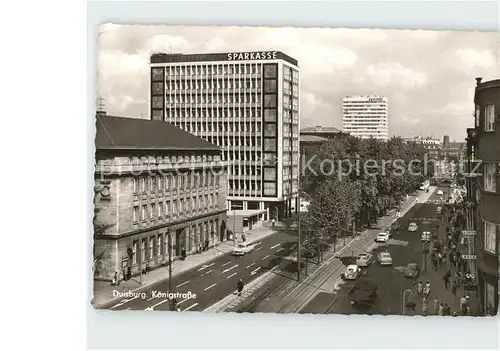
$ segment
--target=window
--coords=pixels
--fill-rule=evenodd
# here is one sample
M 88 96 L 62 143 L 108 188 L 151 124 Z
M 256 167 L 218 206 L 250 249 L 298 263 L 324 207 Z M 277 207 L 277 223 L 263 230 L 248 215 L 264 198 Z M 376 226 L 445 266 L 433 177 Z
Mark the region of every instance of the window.
M 265 109 L 264 112 L 264 120 L 268 122 L 275 122 L 276 120 L 276 110 L 274 109 Z
M 268 94 L 264 95 L 264 107 L 271 108 L 277 107 L 276 106 L 276 95 L 274 94 Z
M 154 237 L 150 237 L 149 240 L 149 259 L 152 259 L 153 258 L 154 250 Z
M 155 204 L 151 204 L 150 209 L 150 219 L 153 219 L 155 212 Z
M 165 176 L 165 191 L 169 191 L 170 189 L 170 178 L 169 176 Z
M 138 221 L 139 213 L 139 208 L 138 206 L 134 206 L 133 211 L 133 223 L 136 223 Z
M 496 192 L 496 176 L 495 163 L 485 163 L 484 166 L 484 187 L 485 191 Z
M 274 80 L 264 80 L 264 92 L 267 93 L 276 93 L 277 89 L 277 81 L 273 79 Z
M 172 211 L 172 215 L 175 216 L 177 212 L 177 201 L 173 201 Z
M 157 245 L 157 256 L 161 256 L 162 252 L 161 253 L 162 247 L 162 234 L 158 234 L 157 237 L 156 241 Z
M 152 68 L 151 72 L 152 76 L 152 80 L 155 81 L 163 81 L 164 77 L 164 72 L 163 67 L 155 67 L 157 68 Z
M 133 178 L 132 180 L 133 184 L 133 194 L 137 194 L 138 188 L 138 182 L 137 178 Z
M 137 258 L 138 252 L 138 242 L 137 240 L 133 242 L 132 253 L 132 264 L 137 264 L 138 260 L 138 256 Z
M 274 183 L 264 183 L 264 196 L 276 196 L 276 184 Z
M 154 176 L 150 178 L 150 192 L 154 193 L 156 190 L 156 176 L 155 178 Z
M 164 106 L 163 95 L 155 95 L 153 96 L 152 97 L 152 108 L 160 109 L 164 108 Z
M 277 66 L 276 64 L 273 64 L 269 65 L 264 65 L 264 77 L 267 78 L 276 78 L 277 76 Z
M 484 225 L 484 249 L 489 252 L 494 253 L 496 252 L 495 244 L 496 238 L 496 225 L 492 223 L 485 222 Z
M 167 200 L 167 202 L 165 202 L 165 216 L 168 217 L 170 216 L 170 204 Z
M 163 187 L 163 177 L 159 176 L 157 179 L 157 183 L 158 191 L 161 191 Z
M 162 95 L 163 93 L 163 89 L 164 85 L 163 82 L 153 82 L 152 87 L 152 93 L 155 95 Z
M 146 205 L 143 205 L 142 208 L 141 216 L 141 220 L 144 221 L 146 218 Z
M 146 243 L 146 239 L 144 239 L 146 238 L 142 239 L 141 244 L 141 258 L 140 256 L 141 261 L 144 261 L 146 256 L 145 257 Z
M 494 105 L 488 105 L 486 106 L 485 107 L 485 131 L 494 131 L 495 116 L 494 115 Z
M 144 193 L 146 192 L 146 180 L 143 176 L 143 178 L 141 178 L 141 192 Z
M 475 109 L 475 125 L 477 128 L 480 124 L 480 105 L 476 104 Z
M 264 124 L 264 136 L 269 137 L 276 137 L 276 124 L 272 124 L 266 123 L 268 124 Z
M 163 215 L 163 204 L 161 201 L 158 205 L 158 216 L 160 219 Z

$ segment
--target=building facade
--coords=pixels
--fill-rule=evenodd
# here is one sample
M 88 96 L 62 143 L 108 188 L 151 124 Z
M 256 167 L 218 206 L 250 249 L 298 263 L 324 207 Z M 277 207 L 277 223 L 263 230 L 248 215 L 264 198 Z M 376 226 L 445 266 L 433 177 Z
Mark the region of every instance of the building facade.
M 500 250 L 499 246 L 500 236 L 500 80 L 484 82 L 477 78 L 474 101 L 475 105 L 475 117 L 474 128 L 467 129 L 467 155 L 470 162 L 466 179 L 467 189 L 467 199 L 471 207 L 475 209 L 473 214 L 469 220 L 473 225 L 471 229 L 475 230 L 475 259 L 470 262 L 477 270 L 478 286 L 482 310 L 484 314 L 496 314 L 498 307 L 500 268 Z
M 405 141 L 409 142 L 413 142 L 415 143 L 424 149 L 430 159 L 439 159 L 441 150 L 441 143 L 439 139 L 437 139 L 430 137 L 414 136 L 409 138 L 405 138 Z
M 128 277 L 139 273 L 146 267 L 153 268 L 193 253 L 202 245 L 213 247 L 228 239 L 227 231 L 226 184 L 226 167 L 221 161 L 221 152 L 219 148 L 176 127 L 165 122 L 106 116 L 97 116 L 94 203 L 95 208 L 94 227 L 94 278 L 99 279 L 111 279 L 115 271 L 122 277 Z
M 388 140 L 389 136 L 389 128 L 388 121 L 389 117 L 388 102 L 387 98 L 374 95 L 357 95 L 344 97 L 343 102 L 343 118 L 342 125 L 343 131 L 359 138 L 368 138 L 372 137 L 377 139 Z
M 299 185 L 299 70 L 297 61 L 280 51 L 203 54 L 153 54 L 150 59 L 151 78 L 150 93 L 150 119 L 169 122 L 220 147 L 222 151 L 222 160 L 228 163 L 228 205 L 229 209 L 265 211 L 267 218 L 286 217 L 291 213 L 292 201 L 297 201 Z

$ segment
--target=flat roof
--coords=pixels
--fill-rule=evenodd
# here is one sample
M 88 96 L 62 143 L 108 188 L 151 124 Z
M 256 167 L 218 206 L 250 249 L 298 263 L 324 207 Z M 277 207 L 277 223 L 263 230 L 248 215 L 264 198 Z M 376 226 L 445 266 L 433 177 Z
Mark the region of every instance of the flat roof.
M 227 216 L 234 216 L 245 217 L 249 217 L 260 214 L 265 213 L 266 213 L 266 210 L 228 210 L 227 212 Z
M 196 62 L 219 61 L 223 61 L 231 63 L 236 63 L 239 61 L 251 61 L 274 60 L 283 60 L 293 65 L 298 67 L 298 61 L 282 52 L 273 50 L 263 50 L 259 51 L 237 52 L 213 53 L 195 53 L 191 54 L 175 53 L 168 54 L 166 53 L 156 53 L 151 55 L 150 60 L 150 64 L 161 63 L 177 63 Z

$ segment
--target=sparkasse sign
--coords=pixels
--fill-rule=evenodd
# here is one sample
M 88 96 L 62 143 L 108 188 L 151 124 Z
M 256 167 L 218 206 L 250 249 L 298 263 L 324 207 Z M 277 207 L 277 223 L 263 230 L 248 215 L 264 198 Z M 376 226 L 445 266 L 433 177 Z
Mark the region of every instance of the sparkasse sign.
M 226 58 L 230 61 L 239 60 L 266 60 L 277 59 L 278 57 L 277 52 L 275 51 L 266 51 L 262 52 L 250 52 L 228 53 Z

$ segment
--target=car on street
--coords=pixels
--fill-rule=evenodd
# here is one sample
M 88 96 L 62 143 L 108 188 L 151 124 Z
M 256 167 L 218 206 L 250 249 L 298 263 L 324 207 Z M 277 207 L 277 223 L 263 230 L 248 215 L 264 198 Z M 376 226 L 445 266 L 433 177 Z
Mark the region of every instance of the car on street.
M 427 231 L 423 231 L 425 232 L 422 232 L 421 237 L 421 241 L 424 242 L 430 242 L 431 240 L 431 232 Z
M 416 232 L 418 229 L 418 225 L 415 223 L 413 222 L 409 224 L 408 229 L 409 232 Z
M 359 267 L 366 267 L 370 265 L 374 260 L 374 256 L 372 254 L 368 253 L 362 253 L 357 256 L 356 263 Z
M 442 212 L 442 208 L 443 207 L 439 206 L 436 208 L 436 213 L 439 214 L 443 213 Z
M 355 280 L 359 275 L 361 271 L 361 269 L 357 266 L 359 265 L 348 265 L 344 274 L 344 279 L 347 280 Z
M 379 243 L 386 243 L 389 239 L 389 234 L 387 232 L 384 232 L 377 234 L 375 241 Z
M 404 276 L 408 278 L 416 279 L 419 277 L 420 273 L 420 268 L 418 264 L 416 263 L 408 263 L 405 269 Z
M 237 243 L 233 250 L 233 255 L 240 256 L 244 255 L 251 252 L 255 249 L 255 245 L 253 242 L 249 241 L 245 242 Z
M 353 308 L 360 308 L 367 309 L 373 306 L 375 302 L 377 295 L 378 285 L 371 280 L 363 278 L 358 280 L 354 287 L 349 291 L 348 296 L 349 301 Z
M 437 191 L 437 195 L 443 195 L 443 190 L 439 189 Z
M 378 261 L 380 265 L 392 265 L 392 257 L 389 252 L 385 251 L 383 252 L 379 252 L 378 255 Z

